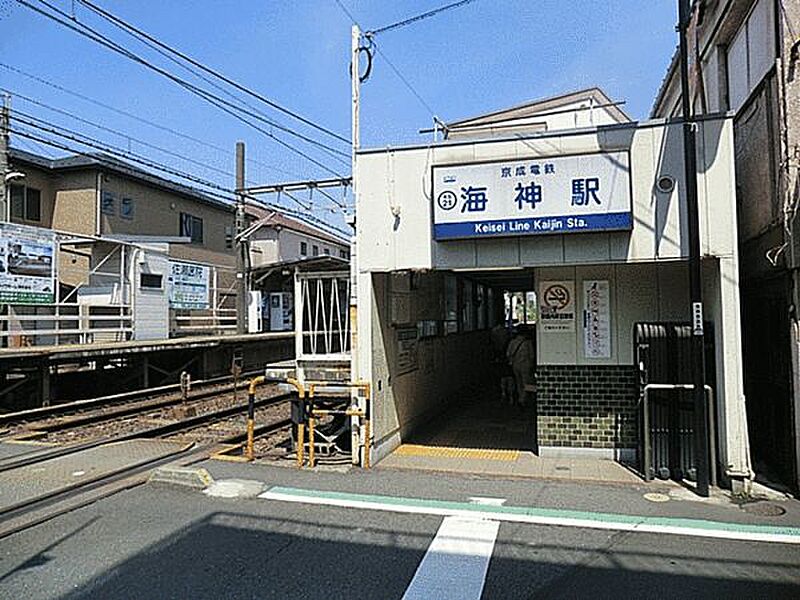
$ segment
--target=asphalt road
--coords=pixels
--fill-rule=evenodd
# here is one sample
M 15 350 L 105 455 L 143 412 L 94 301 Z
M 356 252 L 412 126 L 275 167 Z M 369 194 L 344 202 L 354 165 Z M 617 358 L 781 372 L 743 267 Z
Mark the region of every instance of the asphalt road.
M 463 584 L 459 598 L 795 598 L 800 597 L 800 545 L 506 522 L 493 525 L 497 535 L 487 543 L 458 539 L 438 555 L 428 551 L 441 542 L 447 520 L 463 538 L 481 537 L 486 521 L 460 522 L 421 510 L 420 514 L 275 501 L 259 498 L 213 498 L 191 489 L 148 484 L 91 505 L 0 541 L 0 598 L 116 599 L 121 598 L 297 598 L 400 599 L 411 587 L 419 597 L 437 598 Z M 719 520 L 731 523 L 800 526 L 798 502 L 784 504 L 788 514 L 777 518 L 755 517 L 734 506 L 673 501 L 657 505 L 642 499 L 643 488 L 511 481 L 398 472 L 300 473 L 284 468 L 215 464 L 210 468 L 216 477 L 244 477 L 266 483 L 307 489 L 468 502 L 471 495 L 502 498 L 506 504 Z M 485 574 L 470 552 L 486 550 Z

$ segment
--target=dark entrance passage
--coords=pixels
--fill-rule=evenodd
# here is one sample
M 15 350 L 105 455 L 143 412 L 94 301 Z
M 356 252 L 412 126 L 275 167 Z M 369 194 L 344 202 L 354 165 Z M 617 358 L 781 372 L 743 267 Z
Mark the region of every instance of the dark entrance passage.
M 756 473 L 775 483 L 780 483 L 797 491 L 797 481 L 793 442 L 794 438 L 794 417 L 792 407 L 790 317 L 789 309 L 790 281 L 786 276 L 774 279 L 752 282 L 744 287 L 742 298 L 742 314 L 745 393 L 748 407 L 747 414 L 752 456 Z

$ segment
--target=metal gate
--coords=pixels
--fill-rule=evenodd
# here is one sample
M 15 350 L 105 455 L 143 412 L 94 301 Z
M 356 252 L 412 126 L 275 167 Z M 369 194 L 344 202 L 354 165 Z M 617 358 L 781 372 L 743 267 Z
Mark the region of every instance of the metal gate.
M 694 430 L 693 425 L 694 412 L 691 353 L 692 331 L 691 325 L 687 323 L 664 322 L 660 323 L 637 323 L 634 330 L 634 343 L 639 371 L 640 399 L 640 420 L 639 453 L 641 470 L 646 479 L 657 478 L 678 480 L 695 478 Z M 714 353 L 712 325 L 706 322 L 706 381 L 709 385 L 706 391 L 708 416 L 711 421 L 709 444 L 712 450 L 716 447 L 714 420 L 715 410 L 713 401 L 714 369 Z

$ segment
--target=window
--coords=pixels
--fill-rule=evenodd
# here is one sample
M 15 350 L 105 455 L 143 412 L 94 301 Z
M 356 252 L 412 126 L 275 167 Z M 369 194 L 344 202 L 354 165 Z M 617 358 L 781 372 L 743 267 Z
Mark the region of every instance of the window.
M 348 259 L 349 257 L 349 251 L 342 249 L 340 249 L 339 254 L 341 259 Z
M 107 191 L 103 191 L 101 197 L 101 213 L 108 215 L 115 215 L 115 197 L 111 192 Z
M 234 243 L 233 226 L 225 226 L 225 245 L 226 249 L 231 249 L 234 247 Z M 254 248 L 254 251 L 258 251 L 258 250 Z
M 319 249 L 317 245 L 313 245 L 312 248 L 312 252 L 313 256 L 318 256 L 319 254 Z
M 39 189 L 29 187 L 21 185 L 10 185 L 11 207 L 11 217 L 17 219 L 37 222 L 41 220 L 41 193 Z
M 324 247 L 324 254 L 329 256 L 330 254 L 330 249 L 326 247 L 325 249 Z
M 303 256 L 307 256 L 308 250 L 307 246 L 307 242 L 300 242 L 300 255 Z
M 134 200 L 131 198 L 122 198 L 120 206 L 120 217 L 127 219 L 134 219 Z
M 24 203 L 25 191 L 25 187 L 18 185 L 10 185 L 11 193 L 11 214 L 12 218 L 20 219 L 24 219 L 25 201 Z
M 140 273 L 140 289 L 156 289 L 161 290 L 162 286 L 163 274 L 147 273 Z
M 180 226 L 179 235 L 181 236 L 190 238 L 192 243 L 201 244 L 203 243 L 203 220 L 200 218 L 188 213 L 180 213 Z

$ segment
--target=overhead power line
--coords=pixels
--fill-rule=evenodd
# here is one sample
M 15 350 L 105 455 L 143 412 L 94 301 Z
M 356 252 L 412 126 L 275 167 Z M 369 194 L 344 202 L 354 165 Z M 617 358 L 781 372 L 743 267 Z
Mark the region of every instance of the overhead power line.
M 136 153 L 125 150 L 72 130 L 16 110 L 11 116 L 12 122 L 18 122 L 30 127 L 43 131 L 106 153 L 168 174 L 173 175 L 216 190 L 226 191 L 229 189 L 216 183 L 159 163 Z
M 369 43 L 385 61 L 398 78 L 427 111 L 430 113 L 432 118 L 435 117 L 435 112 L 430 105 L 391 61 L 376 43 L 373 35 L 368 36 L 365 34 Z M 341 0 L 335 0 L 336 3 L 354 25 L 358 26 L 361 31 L 365 30 L 346 7 Z
M 3 88 L 0 89 L 10 94 L 14 97 L 56 113 L 66 116 L 76 121 L 115 135 L 119 136 L 146 147 L 156 150 L 165 154 L 196 165 L 208 170 L 227 176 L 232 176 L 232 172 L 204 163 L 162 147 L 147 142 L 115 129 L 82 118 L 72 113 L 49 105 L 14 91 Z
M 274 140 L 281 145 L 337 177 L 342 175 L 295 147 L 281 139 L 271 132 L 253 123 L 233 110 L 242 112 L 260 120 L 264 118 L 227 101 L 157 66 L 120 45 L 87 25 L 70 20 L 69 15 L 65 13 L 45 0 L 37 0 L 65 19 L 37 7 L 24 0 L 15 0 L 20 4 L 49 19 L 127 58 L 152 70 L 169 79 L 244 123 Z M 318 145 L 325 145 L 318 142 L 314 142 Z M 276 126 L 271 121 L 269 125 Z
M 218 99 L 231 108 L 240 111 L 284 132 L 308 143 L 317 146 L 344 164 L 349 164 L 338 157 L 349 158 L 349 154 L 345 152 L 313 139 L 275 121 L 258 109 L 249 104 L 239 97 L 198 70 L 210 71 L 213 76 L 228 82 L 225 76 L 207 68 L 193 59 L 170 47 L 151 36 L 126 23 L 117 17 L 90 3 L 84 3 L 88 8 L 116 27 L 153 50 L 174 64 L 182 68 L 242 105 L 241 106 Z M 235 82 L 230 82 L 236 85 L 238 89 L 249 91 Z M 315 125 L 311 121 L 301 118 L 302 121 Z M 265 98 L 265 102 L 272 102 Z
M 15 110 L 11 118 L 29 126 L 119 157 L 123 159 L 132 161 L 147 167 L 182 178 L 195 183 L 216 189 L 225 190 L 229 189 L 223 186 L 162 164 L 136 153 L 109 144 L 97 139 L 23 112 Z M 345 205 L 322 190 L 318 189 L 320 193 L 331 201 L 336 207 L 344 209 Z M 300 207 L 307 208 L 302 204 L 293 197 L 289 197 L 299 203 Z M 125 135 L 113 130 L 107 130 L 120 135 Z M 199 164 L 210 169 L 210 165 Z M 226 172 L 215 169 L 226 176 Z M 90 126 L 94 124 L 87 121 Z
M 226 155 L 230 154 L 230 150 L 163 125 L 143 118 L 135 114 L 120 109 L 60 85 L 4 63 L 0 62 L 0 68 L 8 70 L 31 80 L 109 111 L 178 137 L 217 151 Z M 293 173 L 276 166 L 248 157 L 245 162 L 294 177 L 299 177 L 298 173 Z
M 240 84 L 234 80 L 194 59 L 186 54 L 170 46 L 93 3 L 88 0 L 77 0 L 82 4 L 105 19 L 153 43 L 207 73 L 223 81 L 236 89 L 301 122 L 327 135 L 347 144 L 352 143 L 349 139 L 326 128 L 310 120 L 266 97 Z
M 85 151 L 58 140 L 49 139 L 38 134 L 12 127 L 10 132 L 15 135 L 67 152 L 87 157 L 97 161 L 112 168 L 118 168 L 125 165 L 107 159 L 115 156 L 105 156 Z M 340 235 L 349 236 L 348 232 L 311 215 L 283 206 L 276 205 L 248 195 L 247 199 L 252 203 L 274 210 L 285 213 L 298 219 L 307 221 L 327 230 L 336 232 Z M 184 186 L 187 190 L 227 202 L 233 202 L 236 195 L 236 190 L 225 188 L 212 182 L 213 187 L 221 191 L 194 188 L 188 185 Z M 133 160 L 129 157 L 124 157 L 128 160 Z
M 475 0 L 461 0 L 429 11 L 403 20 L 374 30 L 368 31 L 367 34 L 373 36 L 403 27 L 426 19 L 447 11 L 453 9 L 472 3 Z

